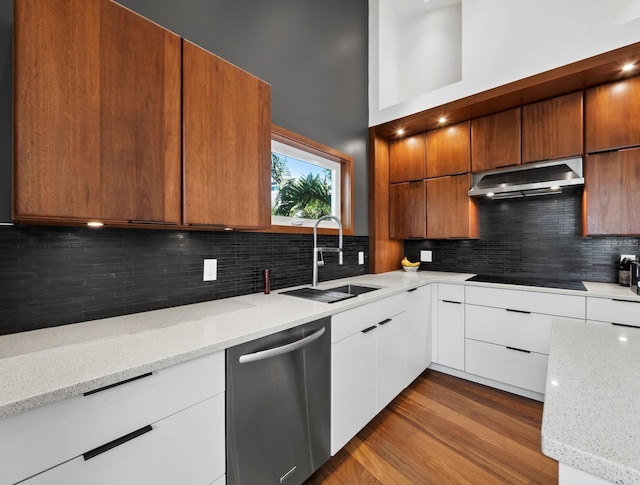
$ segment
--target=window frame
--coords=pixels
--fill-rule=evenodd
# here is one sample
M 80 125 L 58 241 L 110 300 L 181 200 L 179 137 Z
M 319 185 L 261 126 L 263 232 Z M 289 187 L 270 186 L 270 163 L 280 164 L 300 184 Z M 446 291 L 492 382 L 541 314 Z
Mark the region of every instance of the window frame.
M 340 217 L 345 235 L 353 235 L 353 157 L 342 152 L 272 123 L 271 139 L 284 144 L 311 154 L 340 164 Z M 303 226 L 272 223 L 271 228 L 263 232 L 286 233 L 313 233 L 313 222 L 305 222 Z M 337 234 L 338 230 L 330 227 L 331 221 L 326 228 L 321 225 L 318 229 L 319 234 Z

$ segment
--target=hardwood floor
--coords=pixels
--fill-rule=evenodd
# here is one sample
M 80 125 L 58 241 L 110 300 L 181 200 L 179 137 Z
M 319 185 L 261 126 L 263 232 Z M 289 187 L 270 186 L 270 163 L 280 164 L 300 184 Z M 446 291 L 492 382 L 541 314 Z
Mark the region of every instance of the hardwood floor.
M 499 484 L 555 484 L 558 480 L 558 463 L 540 452 L 540 432 L 542 416 L 542 403 L 517 396 L 433 371 L 427 370 L 305 483 L 309 485 L 358 484 Z

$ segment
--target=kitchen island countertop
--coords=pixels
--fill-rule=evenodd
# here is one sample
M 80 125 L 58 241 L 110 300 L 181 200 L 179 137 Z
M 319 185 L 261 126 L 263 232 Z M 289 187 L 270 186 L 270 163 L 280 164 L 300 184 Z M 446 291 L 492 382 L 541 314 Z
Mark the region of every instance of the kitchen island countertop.
M 640 328 L 592 324 L 585 325 L 578 322 L 558 319 L 553 321 L 542 427 L 542 449 L 545 454 L 565 465 L 615 483 L 640 484 Z
M 322 283 L 320 288 L 331 288 L 348 282 L 382 287 L 375 291 L 332 304 L 322 303 L 280 294 L 283 290 L 273 291 L 267 295 L 260 293 L 37 330 L 0 336 L 0 418 L 21 412 L 176 364 L 321 318 L 417 287 L 432 283 L 443 282 L 517 290 L 625 299 L 640 301 L 629 289 L 613 284 L 584 282 L 588 291 L 565 290 L 535 287 L 466 282 L 470 274 L 422 271 L 415 273 L 395 271 L 386 273 L 365 275 Z

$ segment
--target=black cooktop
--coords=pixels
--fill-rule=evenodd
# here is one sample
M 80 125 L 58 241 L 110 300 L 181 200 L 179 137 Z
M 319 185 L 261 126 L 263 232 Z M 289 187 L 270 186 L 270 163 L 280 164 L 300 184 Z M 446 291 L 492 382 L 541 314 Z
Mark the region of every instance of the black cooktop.
M 518 275 L 485 275 L 479 274 L 467 279 L 467 281 L 472 281 L 490 283 L 504 284 L 519 285 L 541 287 L 566 289 L 575 290 L 586 291 L 586 288 L 582 282 L 583 281 L 569 280 L 561 280 L 536 277 L 529 277 Z

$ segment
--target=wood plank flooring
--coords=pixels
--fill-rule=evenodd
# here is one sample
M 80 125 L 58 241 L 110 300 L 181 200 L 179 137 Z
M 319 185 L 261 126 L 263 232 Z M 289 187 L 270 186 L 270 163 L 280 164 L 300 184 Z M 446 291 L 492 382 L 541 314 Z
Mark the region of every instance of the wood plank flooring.
M 558 484 L 558 463 L 540 452 L 540 432 L 542 416 L 542 403 L 517 396 L 434 371 L 427 370 L 406 389 L 338 453 L 314 474 L 304 485 L 389 484 L 397 485 L 408 484 Z

